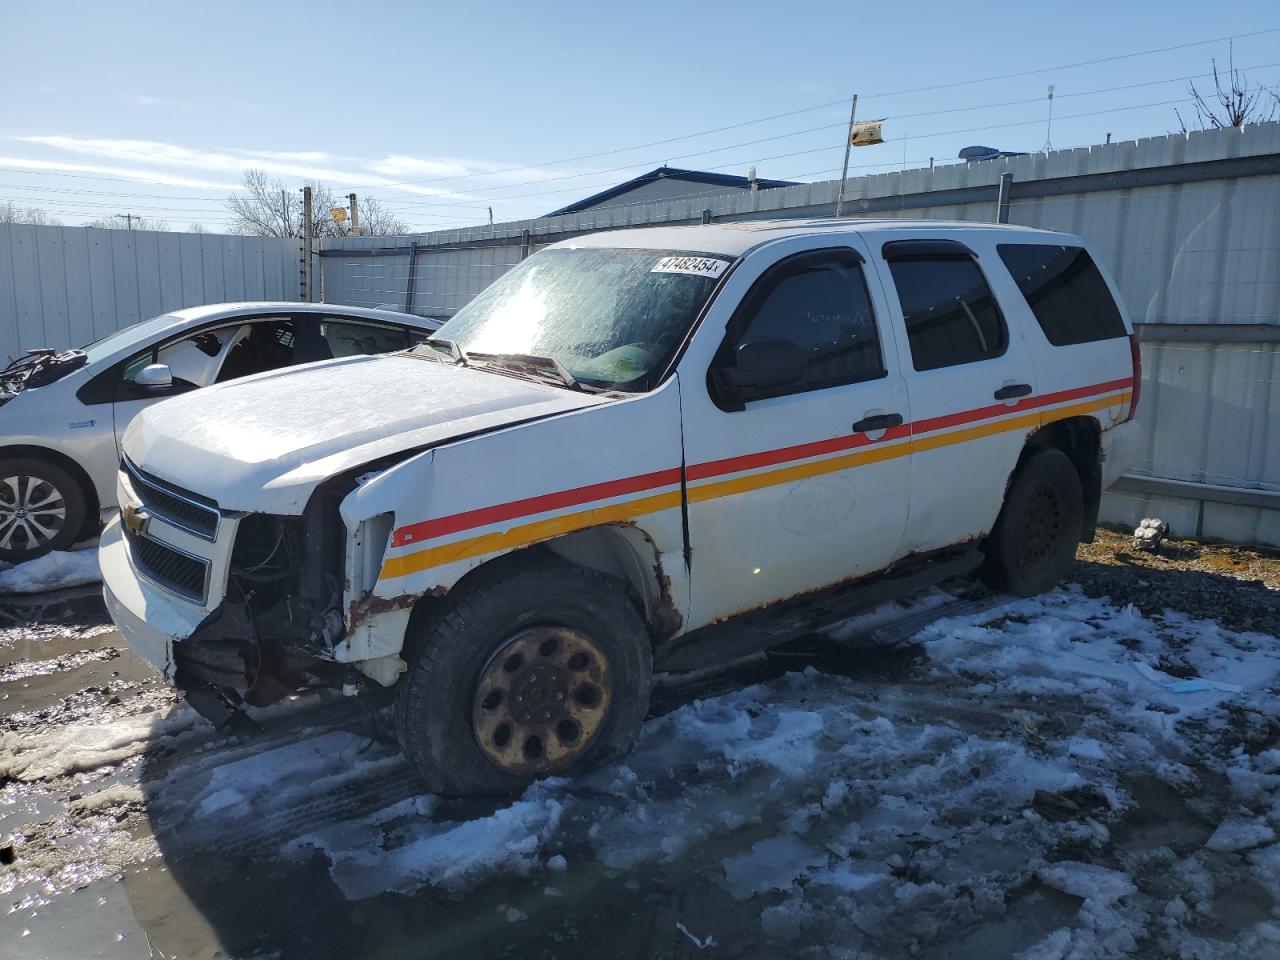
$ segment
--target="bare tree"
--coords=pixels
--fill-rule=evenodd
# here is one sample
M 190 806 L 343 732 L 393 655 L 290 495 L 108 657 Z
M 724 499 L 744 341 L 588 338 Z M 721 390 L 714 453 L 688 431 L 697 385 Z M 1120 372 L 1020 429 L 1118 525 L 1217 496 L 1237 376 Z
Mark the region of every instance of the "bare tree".
M 1213 90 L 1203 94 L 1192 81 L 1189 86 L 1194 114 L 1195 129 L 1220 129 L 1275 120 L 1280 112 L 1280 89 L 1251 85 L 1244 74 L 1234 66 L 1233 48 L 1229 48 L 1229 62 L 1225 75 L 1220 73 L 1214 58 L 1212 62 Z M 1175 107 L 1182 133 L 1187 133 L 1192 128 Z
M 167 221 L 160 219 L 150 218 L 129 214 L 114 214 L 85 222 L 82 226 L 106 229 L 124 229 L 138 231 L 156 231 L 161 232 L 169 230 L 169 225 Z
M 197 222 L 191 222 L 188 226 L 185 232 L 197 234 L 204 234 L 209 232 L 205 226 Z
M 0 205 L 0 224 L 61 225 L 61 221 L 36 207 L 18 208 L 11 200 Z
M 259 169 L 245 169 L 242 178 L 243 189 L 227 199 L 227 208 L 232 217 L 230 228 L 235 233 L 260 236 L 301 237 L 303 230 L 303 202 L 301 189 L 286 187 L 284 183 Z M 331 215 L 332 208 L 345 205 L 337 201 L 332 190 L 323 184 L 312 182 L 303 184 L 312 188 L 313 234 L 317 237 L 334 237 L 350 235 L 350 221 L 336 222 Z M 405 222 L 386 210 L 375 198 L 360 200 L 360 226 L 362 235 L 391 235 L 407 233 L 411 230 Z

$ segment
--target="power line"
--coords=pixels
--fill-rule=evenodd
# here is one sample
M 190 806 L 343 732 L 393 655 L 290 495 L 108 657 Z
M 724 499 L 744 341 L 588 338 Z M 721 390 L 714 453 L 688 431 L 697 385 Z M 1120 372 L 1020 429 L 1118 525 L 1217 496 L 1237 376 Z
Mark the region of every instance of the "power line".
M 742 147 L 842 128 L 848 125 L 844 121 L 783 134 L 741 142 L 668 158 L 668 160 L 686 160 Z M 624 172 L 648 167 L 657 160 L 628 164 L 623 166 L 489 187 L 490 190 L 505 190 L 520 187 Z M 935 116 L 1043 102 L 1043 95 L 1032 98 L 988 104 L 924 111 L 892 117 L 896 120 Z M 1201 78 L 1213 75 L 1207 73 L 1181 76 L 1158 81 L 1149 81 L 1061 95 L 1075 97 L 1095 95 Z M 958 130 L 919 134 L 908 137 L 886 138 L 886 142 L 900 142 L 905 139 L 918 139 L 1023 125 L 1024 120 L 1009 124 L 986 125 Z M 1140 104 L 1122 108 L 1060 116 L 1059 120 L 1086 117 L 1111 112 L 1187 102 L 1188 97 L 1171 100 Z M 718 169 L 797 155 L 793 153 L 734 162 L 710 169 Z M 558 190 L 534 194 L 492 196 L 479 199 L 487 201 L 496 201 L 563 192 Z M 1266 69 L 1280 65 L 1273 63 L 1244 68 L 1249 70 Z M 396 202 L 415 203 L 411 198 L 398 198 Z M 1039 119 L 1025 123 L 1043 122 Z
M 974 85 L 1102 64 L 1222 42 L 1248 38 L 1280 32 L 1278 27 L 1121 54 L 1047 67 L 913 88 L 867 94 L 859 99 L 879 99 Z M 446 182 L 512 172 L 573 162 L 671 143 L 737 128 L 846 104 L 847 98 L 803 107 L 795 110 L 717 128 L 600 152 L 538 163 L 508 167 L 482 173 L 399 181 L 389 183 L 356 185 L 366 187 L 381 187 Z

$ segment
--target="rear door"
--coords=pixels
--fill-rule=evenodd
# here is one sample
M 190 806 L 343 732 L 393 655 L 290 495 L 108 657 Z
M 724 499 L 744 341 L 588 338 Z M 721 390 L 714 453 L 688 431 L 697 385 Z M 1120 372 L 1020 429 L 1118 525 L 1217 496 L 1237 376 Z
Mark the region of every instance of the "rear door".
M 910 413 L 881 293 L 868 279 L 865 262 L 852 237 L 799 238 L 777 243 L 745 260 L 728 279 L 680 366 L 692 587 L 690 628 L 882 568 L 898 556 L 907 515 L 909 468 L 904 424 Z M 805 372 L 797 382 L 740 405 L 725 401 L 716 388 L 718 368 L 732 364 L 743 343 L 788 340 L 803 352 Z
M 1127 417 L 1129 392 L 1133 389 L 1133 362 L 1128 339 L 1129 330 L 1104 276 L 1085 248 L 1077 242 L 1054 243 L 1000 242 L 996 247 L 998 258 L 1013 280 L 1009 296 L 1004 298 L 1011 315 L 1018 315 L 1034 350 L 1040 398 L 1048 415 L 1054 418 L 1079 415 L 1096 416 L 1104 429 Z
M 978 537 L 991 530 L 1002 504 L 1006 482 L 1018 460 L 1027 431 L 1019 407 L 1036 393 L 1035 372 L 1030 351 L 1018 324 L 1009 324 L 989 282 L 978 249 L 945 237 L 922 238 L 917 234 L 883 242 L 877 254 L 898 329 L 899 354 L 911 395 L 911 512 L 904 545 L 907 552 L 929 551 Z

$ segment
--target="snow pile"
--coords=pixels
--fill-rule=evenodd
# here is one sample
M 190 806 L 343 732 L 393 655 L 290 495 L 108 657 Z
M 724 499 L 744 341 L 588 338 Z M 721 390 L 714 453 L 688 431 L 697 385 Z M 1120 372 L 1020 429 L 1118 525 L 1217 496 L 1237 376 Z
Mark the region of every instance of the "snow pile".
M 70 724 L 27 737 L 14 733 L 0 735 L 0 775 L 23 781 L 37 781 L 112 765 L 145 752 L 159 741 L 184 733 L 195 726 L 200 717 L 192 710 L 183 707 L 166 715 L 148 714 L 95 725 Z
M 528 790 L 523 798 L 489 816 L 466 821 L 423 824 L 422 820 L 432 807 L 426 797 L 406 800 L 353 827 L 339 826 L 303 838 L 290 849 L 317 848 L 330 857 L 332 877 L 349 899 L 362 899 L 388 891 L 410 892 L 425 884 L 457 888 L 497 872 L 526 873 L 542 860 L 540 853 L 545 837 L 557 831 L 564 806 L 550 794 L 556 789 L 541 783 Z
M 0 571 L 0 594 L 28 594 L 101 582 L 97 546 L 71 552 L 55 551 Z

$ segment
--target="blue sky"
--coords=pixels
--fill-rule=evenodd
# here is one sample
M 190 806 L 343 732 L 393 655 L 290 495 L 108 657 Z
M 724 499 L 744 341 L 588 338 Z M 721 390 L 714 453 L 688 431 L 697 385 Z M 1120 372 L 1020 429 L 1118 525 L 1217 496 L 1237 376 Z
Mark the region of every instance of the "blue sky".
M 854 151 L 855 174 L 949 161 L 968 143 L 1035 151 L 1045 144 L 1046 85 L 1056 85 L 1052 144 L 1063 147 L 1165 134 L 1177 129 L 1173 102 L 1186 96 L 1187 78 L 1226 60 L 1226 41 L 1077 67 L 1063 65 L 1280 27 L 1276 0 L 1240 0 L 1229 7 L 1201 2 L 1047 2 L 777 3 L 448 3 L 367 2 L 73 3 L 0 0 L 7 49 L 0 63 L 0 201 L 41 207 L 67 224 L 124 211 L 218 230 L 227 219 L 223 201 L 246 167 L 262 167 L 292 187 L 309 178 L 378 199 L 419 230 L 483 222 L 491 205 L 498 221 L 541 214 L 663 163 L 743 174 L 753 162 L 762 177 L 815 180 L 838 176 L 849 93 L 859 92 L 861 118 L 888 117 L 885 144 Z M 1280 83 L 1280 31 L 1235 40 L 1235 60 L 1256 82 Z M 1047 68 L 1061 68 L 986 83 L 956 83 Z

